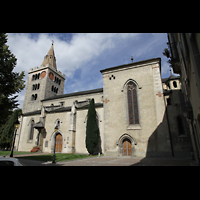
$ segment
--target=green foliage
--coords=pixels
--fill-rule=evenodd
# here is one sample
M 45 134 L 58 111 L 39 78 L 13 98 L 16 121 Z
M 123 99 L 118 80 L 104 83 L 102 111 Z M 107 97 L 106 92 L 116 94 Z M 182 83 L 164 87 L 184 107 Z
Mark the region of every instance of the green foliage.
M 0 33 L 0 125 L 4 124 L 8 119 L 9 116 L 12 112 L 15 107 L 16 109 L 19 104 L 18 105 L 16 99 L 18 95 L 14 95 L 24 89 L 25 85 L 25 81 L 23 79 L 25 75 L 24 70 L 20 73 L 16 72 L 13 72 L 14 67 L 16 66 L 17 60 L 15 57 L 8 48 L 10 47 L 6 45 L 7 41 L 7 35 L 4 33 Z
M 15 129 L 14 125 L 17 121 L 19 116 L 22 114 L 22 110 L 20 109 L 16 109 L 12 114 L 9 119 L 5 124 L 6 125 L 1 126 L 0 129 L 0 148 L 10 148 L 12 143 L 14 131 Z
M 86 141 L 86 147 L 88 151 L 90 154 L 94 154 L 96 150 L 98 141 L 99 128 L 98 127 L 96 117 L 96 113 L 94 99 L 92 99 L 89 106 L 87 119 L 86 132 L 86 138 L 85 143 Z

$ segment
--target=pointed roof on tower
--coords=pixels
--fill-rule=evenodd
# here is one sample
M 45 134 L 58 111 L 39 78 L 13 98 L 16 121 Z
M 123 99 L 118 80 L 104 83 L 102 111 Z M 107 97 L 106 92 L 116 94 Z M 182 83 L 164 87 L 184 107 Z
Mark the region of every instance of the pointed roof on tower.
M 49 64 L 50 64 L 51 67 L 57 69 L 56 62 L 56 60 L 54 50 L 53 43 L 52 43 L 51 47 L 48 52 L 46 56 L 44 58 L 42 65 L 46 66 L 44 65 Z
M 49 51 L 47 55 L 51 55 L 55 56 L 54 52 L 53 43 L 52 44 L 52 45 L 50 49 L 49 50 Z

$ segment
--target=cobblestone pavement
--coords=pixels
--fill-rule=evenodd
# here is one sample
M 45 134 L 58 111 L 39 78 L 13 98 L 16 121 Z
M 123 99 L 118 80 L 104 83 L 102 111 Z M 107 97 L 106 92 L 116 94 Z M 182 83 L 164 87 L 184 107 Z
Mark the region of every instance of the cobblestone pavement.
M 192 160 L 189 158 L 176 158 L 168 157 L 170 158 L 154 157 L 143 158 L 133 157 L 110 157 L 105 156 L 101 157 L 89 158 L 85 159 L 72 161 L 67 162 L 63 162 L 57 163 L 63 166 L 191 166 Z
M 128 166 L 134 163 L 140 162 L 139 161 L 143 158 L 134 158 L 134 159 L 130 157 L 113 157 L 104 156 L 100 157 L 97 157 L 89 158 L 78 160 L 71 161 L 67 162 L 61 162 L 57 164 L 61 164 L 63 166 Z
M 55 165 L 50 162 L 39 161 L 23 159 L 19 157 L 18 159 L 27 166 L 192 166 L 194 165 L 191 159 L 192 158 L 174 157 L 148 157 L 144 158 L 134 157 L 116 157 L 107 156 L 103 156 L 99 157 L 92 157 L 81 159 L 69 161 L 57 162 Z

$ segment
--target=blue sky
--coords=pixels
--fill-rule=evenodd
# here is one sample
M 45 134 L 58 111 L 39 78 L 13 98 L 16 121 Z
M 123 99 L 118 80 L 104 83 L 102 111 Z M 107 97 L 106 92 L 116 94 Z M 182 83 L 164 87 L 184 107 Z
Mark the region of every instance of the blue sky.
M 161 57 L 162 78 L 170 77 L 170 68 L 166 58 L 162 53 L 165 47 L 167 48 L 167 33 L 8 33 L 8 42 L 9 48 L 16 57 L 17 59 L 17 67 L 13 70 L 18 72 L 25 71 L 26 76 L 25 79 L 27 82 L 28 73 L 30 68 L 38 67 L 42 64 L 44 57 L 48 52 L 51 46 L 52 40 L 54 40 L 54 49 L 58 70 L 65 74 L 66 79 L 65 82 L 65 88 L 64 93 L 68 93 L 93 89 L 99 88 L 103 87 L 103 79 L 100 70 L 111 67 L 131 63 L 131 55 L 134 59 L 133 62 L 154 58 Z M 25 92 L 25 88 L 19 95 L 18 99 L 20 104 L 19 108 L 22 108 Z

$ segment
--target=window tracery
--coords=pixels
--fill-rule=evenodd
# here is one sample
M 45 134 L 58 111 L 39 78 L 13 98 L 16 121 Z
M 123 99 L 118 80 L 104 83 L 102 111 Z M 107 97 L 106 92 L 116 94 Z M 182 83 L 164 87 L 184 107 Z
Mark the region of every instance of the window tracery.
M 129 122 L 130 126 L 132 124 L 139 124 L 139 116 L 138 109 L 137 92 L 137 87 L 133 82 L 129 82 L 127 85 L 127 91 L 128 107 Z
M 31 120 L 30 127 L 29 140 L 33 140 L 34 129 L 33 125 L 35 124 L 34 120 Z

